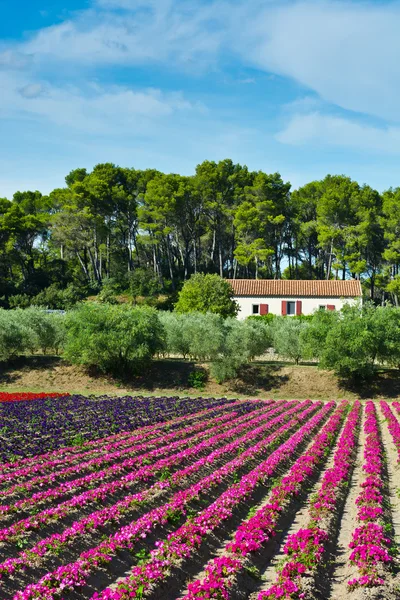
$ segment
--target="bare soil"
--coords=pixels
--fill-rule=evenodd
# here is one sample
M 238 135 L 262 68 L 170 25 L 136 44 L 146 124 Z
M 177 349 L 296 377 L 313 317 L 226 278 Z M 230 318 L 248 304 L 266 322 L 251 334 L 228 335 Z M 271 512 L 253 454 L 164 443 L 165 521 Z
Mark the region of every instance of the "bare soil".
M 21 357 L 6 365 L 0 365 L 0 391 L 63 391 L 86 394 L 172 394 L 225 396 L 287 398 L 335 399 L 360 397 L 369 398 L 400 398 L 400 374 L 396 371 L 380 371 L 370 383 L 357 382 L 343 383 L 332 372 L 321 370 L 314 364 L 306 364 L 296 365 L 282 362 L 266 361 L 254 362 L 243 368 L 235 380 L 220 385 L 210 378 L 201 391 L 191 387 L 188 382 L 190 374 L 195 370 L 203 369 L 207 373 L 207 365 L 200 365 L 188 360 L 170 359 L 154 360 L 145 370 L 144 374 L 138 375 L 127 373 L 122 377 L 116 378 L 68 364 L 61 357 L 36 355 L 28 357 Z

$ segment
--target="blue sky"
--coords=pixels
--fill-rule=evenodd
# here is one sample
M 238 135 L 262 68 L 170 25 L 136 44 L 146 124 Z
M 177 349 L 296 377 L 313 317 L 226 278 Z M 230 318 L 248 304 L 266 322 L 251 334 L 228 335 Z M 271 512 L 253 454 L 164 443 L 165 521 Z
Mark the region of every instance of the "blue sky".
M 295 187 L 330 173 L 342 173 L 382 190 L 400 185 L 400 71 L 397 60 L 400 55 L 400 2 L 325 0 L 67 0 L 0 0 L 0 196 L 11 197 L 16 190 L 38 189 L 45 193 L 64 184 L 64 177 L 71 169 L 107 161 L 138 168 L 154 167 L 167 172 L 193 174 L 196 164 L 206 159 L 217 160 L 229 157 L 253 169 L 279 173 Z

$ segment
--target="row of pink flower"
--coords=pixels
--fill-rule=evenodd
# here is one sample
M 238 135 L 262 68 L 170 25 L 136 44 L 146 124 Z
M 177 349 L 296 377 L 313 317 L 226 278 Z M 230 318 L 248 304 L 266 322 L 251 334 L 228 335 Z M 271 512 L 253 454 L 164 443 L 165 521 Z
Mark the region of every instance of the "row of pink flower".
M 187 522 L 174 533 L 169 535 L 167 540 L 158 542 L 157 546 L 151 553 L 151 559 L 143 565 L 134 567 L 130 575 L 117 585 L 116 589 L 108 588 L 99 594 L 94 594 L 93 599 L 118 599 L 134 597 L 138 589 L 145 591 L 167 577 L 172 566 L 184 558 L 189 558 L 210 532 L 220 525 L 222 521 L 231 517 L 233 509 L 244 501 L 248 501 L 258 484 L 267 480 L 276 473 L 279 466 L 283 465 L 294 457 L 296 451 L 317 429 L 335 407 L 335 403 L 327 403 L 319 413 L 312 418 L 288 440 L 277 448 L 266 461 L 262 463 L 241 480 L 239 484 L 233 486 L 192 521 Z M 220 564 L 220 559 L 215 559 L 213 566 L 223 574 L 226 570 L 238 570 L 241 564 L 239 557 L 241 553 L 233 548 L 237 545 L 246 544 L 246 531 L 242 530 L 239 534 L 240 539 L 236 537 L 229 550 L 235 555 L 233 560 L 231 556 L 227 565 L 225 556 Z M 218 589 L 219 597 L 223 597 L 223 581 Z M 256 535 L 257 540 L 261 543 L 260 537 Z M 332 418 L 336 421 L 336 412 Z M 205 594 L 209 593 L 210 589 L 206 589 Z
M 135 432 L 116 441 L 98 440 L 96 446 L 88 450 L 75 454 L 70 454 L 64 457 L 45 460 L 11 470 L 0 474 L 0 485 L 12 480 L 22 481 L 33 474 L 44 473 L 51 470 L 51 477 L 69 473 L 66 471 L 57 471 L 57 469 L 65 468 L 69 465 L 78 463 L 87 468 L 97 467 L 102 464 L 101 460 L 106 453 L 109 460 L 113 457 L 112 451 L 123 449 L 127 451 L 137 444 L 135 449 L 138 453 L 142 451 L 147 451 L 152 447 L 167 443 L 171 440 L 187 437 L 209 427 L 214 424 L 222 423 L 236 417 L 238 413 L 231 410 L 222 410 L 223 414 L 217 417 L 214 409 L 205 419 L 196 420 L 194 424 L 175 429 L 171 432 L 160 436 L 160 431 L 153 433 L 149 441 L 149 433 L 140 435 Z M 46 483 L 46 478 L 36 479 L 37 484 Z M 251 418 L 251 414 L 246 413 L 246 417 Z M 118 454 L 113 455 L 118 458 Z
M 337 504 L 343 490 L 348 482 L 354 466 L 354 453 L 357 442 L 361 407 L 360 402 L 356 402 L 349 414 L 336 448 L 332 467 L 325 472 L 319 489 L 315 498 L 311 503 L 309 508 L 310 522 L 307 528 L 301 529 L 294 534 L 289 536 L 284 548 L 285 559 L 280 567 L 276 583 L 267 590 L 259 593 L 257 600 L 274 600 L 283 599 L 288 600 L 292 598 L 294 593 L 298 598 L 302 598 L 302 578 L 317 568 L 323 557 L 329 537 L 326 529 L 337 513 Z M 325 525 L 325 530 L 318 526 L 322 520 Z
M 285 418 L 289 419 L 291 415 L 304 409 L 304 405 L 296 404 L 290 408 L 293 403 L 277 402 L 274 407 L 265 413 L 265 418 L 260 416 L 258 423 L 264 423 L 257 426 L 257 422 L 253 420 L 244 431 L 248 431 L 241 437 L 236 436 L 243 434 L 243 426 L 234 424 L 230 431 L 229 439 L 234 438 L 233 442 L 227 444 L 198 460 L 193 464 L 173 474 L 165 481 L 157 482 L 147 489 L 131 497 L 137 502 L 141 502 L 146 498 L 150 497 L 150 491 L 154 492 L 159 489 L 164 489 L 172 485 L 172 481 L 179 481 L 179 473 L 185 472 L 186 476 L 191 473 L 194 465 L 198 468 L 202 465 L 206 465 L 222 457 L 227 453 L 233 452 L 260 437 L 272 426 L 278 426 Z M 109 483 L 105 483 L 98 487 L 87 491 L 53 507 L 37 512 L 32 516 L 21 520 L 0 531 L 0 541 L 8 541 L 14 544 L 21 536 L 25 536 L 26 532 L 39 529 L 44 525 L 51 522 L 57 522 L 77 508 L 79 509 L 91 503 L 104 502 L 117 491 L 128 490 L 134 484 L 134 480 L 127 481 L 124 479 Z M 279 419 L 277 415 L 285 413 L 283 418 Z M 157 468 L 154 464 L 150 469 Z M 194 454 L 195 459 L 198 454 Z
M 194 440 L 193 436 L 221 425 L 228 428 L 231 421 L 238 417 L 238 413 L 234 411 L 205 419 L 202 419 L 194 424 L 186 427 L 181 427 L 163 435 L 158 435 L 139 443 L 136 435 L 111 444 L 102 444 L 101 440 L 98 440 L 97 450 L 76 455 L 65 460 L 58 460 L 46 461 L 39 465 L 26 467 L 13 472 L 0 475 L 0 483 L 18 480 L 16 484 L 0 493 L 8 496 L 15 492 L 31 490 L 35 487 L 51 483 L 57 479 L 65 479 L 77 473 L 82 474 L 86 471 L 97 470 L 101 467 L 127 457 L 149 452 L 173 442 L 181 440 Z M 256 411 L 242 415 L 243 421 L 252 419 L 252 415 L 261 414 L 265 409 L 261 408 Z M 23 481 L 29 477 L 29 484 Z M 43 476 L 36 473 L 45 473 L 51 471 Z M 34 471 L 36 476 L 32 477 Z
M 141 472 L 142 480 L 149 471 L 147 467 L 155 461 L 159 468 L 168 467 L 174 462 L 175 458 L 186 459 L 185 446 L 191 453 L 194 446 L 201 450 L 207 449 L 209 445 L 223 440 L 230 435 L 230 424 L 224 424 L 197 435 L 189 439 L 179 440 L 148 452 L 137 457 L 128 458 L 118 463 L 113 463 L 105 469 L 74 479 L 65 481 L 56 487 L 37 492 L 29 497 L 20 499 L 11 504 L 0 506 L 0 516 L 23 509 L 36 511 L 38 503 L 45 503 L 59 498 L 91 485 L 96 481 L 103 481 L 117 477 L 127 471 L 130 473 L 126 477 L 132 476 L 132 469 L 135 476 L 137 471 Z M 245 429 L 253 422 L 257 423 L 266 418 L 265 413 L 261 410 L 252 413 L 253 417 L 250 421 L 246 420 L 247 414 L 239 418 L 245 421 L 241 426 Z M 219 434 L 221 438 L 216 438 L 215 434 L 222 429 L 223 433 Z M 7 493 L 3 491 L 2 496 L 7 497 Z
M 53 488 L 38 492 L 29 497 L 17 501 L 11 504 L 0 506 L 0 514 L 10 514 L 23 509 L 37 514 L 39 504 L 42 505 L 74 493 L 78 490 L 91 487 L 97 482 L 103 483 L 110 479 L 117 489 L 120 480 L 126 483 L 132 482 L 145 481 L 152 477 L 159 471 L 178 466 L 181 462 L 205 452 L 215 445 L 222 444 L 231 437 L 232 423 L 229 429 L 225 427 L 222 433 L 210 428 L 207 433 L 195 436 L 198 443 L 186 444 L 187 448 L 174 453 L 177 446 L 174 442 L 164 447 L 164 453 L 168 456 L 154 460 L 163 452 L 153 451 L 140 457 L 140 463 L 137 458 L 127 459 L 121 463 L 113 464 L 106 469 L 86 475 L 74 480 L 65 482 Z M 269 418 L 265 413 L 259 414 L 250 421 L 242 422 L 238 425 L 237 433 L 248 430 L 251 426 L 257 426 Z M 117 477 L 122 475 L 125 471 L 129 472 L 118 481 Z
M 9 559 L 0 564 L 0 574 L 11 574 L 23 566 L 38 565 L 38 559 L 50 553 L 61 544 L 71 543 L 74 539 L 88 531 L 92 532 L 110 522 L 118 522 L 119 517 L 140 503 L 148 502 L 158 491 L 178 485 L 183 483 L 195 474 L 201 473 L 202 467 L 210 465 L 225 454 L 234 454 L 238 450 L 250 446 L 237 457 L 197 483 L 191 485 L 189 493 L 183 497 L 181 491 L 159 510 L 154 513 L 158 519 L 162 519 L 168 511 L 182 508 L 182 500 L 187 504 L 190 500 L 199 495 L 208 492 L 214 485 L 219 485 L 233 473 L 267 452 L 273 442 L 296 426 L 300 421 L 309 417 L 311 411 L 315 411 L 315 407 L 308 401 L 289 410 L 287 402 L 285 413 L 273 418 L 261 427 L 252 430 L 240 438 L 172 475 L 169 481 L 158 482 L 143 492 L 127 497 L 111 506 L 97 511 L 75 523 L 61 534 L 57 533 L 43 539 L 33 547 L 23 552 L 16 558 Z M 123 534 L 119 531 L 112 535 L 106 545 L 113 542 L 116 536 L 120 543 L 124 534 L 127 542 L 131 543 L 131 528 L 123 528 Z M 276 431 L 254 445 L 256 439 L 267 432 L 271 432 Z M 140 523 L 148 524 L 148 517 L 145 516 Z M 136 522 L 133 532 L 137 535 L 138 527 Z M 102 551 L 103 545 L 99 545 L 98 552 Z M 278 409 L 270 413 L 277 413 Z M 291 419 L 288 425 L 284 424 Z
M 372 401 L 366 403 L 366 419 L 364 425 L 364 430 L 366 437 L 364 449 L 364 462 L 363 467 L 366 477 L 361 485 L 362 489 L 356 500 L 357 509 L 357 519 L 360 524 L 353 532 L 349 546 L 352 550 L 349 559 L 357 568 L 359 576 L 347 582 L 350 588 L 375 586 L 384 584 L 384 580 L 381 576 L 382 567 L 392 561 L 388 548 L 390 541 L 385 535 L 383 516 L 383 500 L 382 490 L 383 484 L 382 480 L 383 454 L 375 405 Z
M 229 429 L 230 421 L 237 416 L 237 412 L 202 420 L 195 424 L 164 435 L 139 444 L 133 442 L 122 449 L 110 452 L 105 451 L 97 457 L 68 466 L 62 468 L 58 470 L 55 468 L 49 473 L 32 477 L 26 482 L 19 482 L 1 491 L 2 497 L 9 497 L 15 494 L 25 493 L 34 489 L 49 485 L 58 480 L 65 480 L 77 474 L 82 475 L 86 472 L 97 471 L 102 467 L 122 461 L 127 458 L 137 457 L 133 462 L 140 465 L 144 455 L 147 460 L 163 456 L 167 448 L 171 452 L 195 442 L 203 437 L 204 433 L 209 434 L 220 429 Z M 20 475 L 23 480 L 25 474 L 24 470 L 6 475 L 7 479 L 18 479 Z M 43 464 L 40 470 L 47 471 L 53 468 L 54 460 Z M 264 409 L 262 408 L 253 413 L 243 415 L 243 420 L 248 420 L 252 418 L 252 414 L 262 414 Z
M 381 400 L 380 405 L 381 409 L 388 423 L 388 428 L 392 438 L 394 444 L 397 450 L 398 456 L 398 462 L 400 462 L 400 425 L 398 419 L 394 415 L 392 411 L 387 402 Z M 399 413 L 400 411 L 400 404 L 397 402 L 393 402 L 392 405 Z
M 53 460 L 60 459 L 69 455 L 79 454 L 86 450 L 90 451 L 97 448 L 99 443 L 108 444 L 132 437 L 132 431 L 126 431 L 110 435 L 100 439 L 95 439 L 84 443 L 83 445 L 62 447 L 48 452 L 30 457 L 23 458 L 17 461 L 0 465 L 0 473 L 5 472 L 11 472 L 19 468 L 31 465 L 40 464 L 48 460 Z M 137 441 L 143 441 L 151 436 L 155 436 L 180 424 L 187 425 L 205 417 L 215 415 L 226 410 L 235 409 L 242 404 L 242 401 L 237 401 L 229 404 L 220 404 L 216 403 L 210 407 L 189 415 L 185 415 L 168 419 L 169 416 L 174 414 L 173 408 L 165 413 L 165 421 L 158 423 L 145 426 L 135 430 L 135 435 L 137 435 Z M 255 408 L 272 403 L 272 399 L 267 401 L 254 401 Z
M 343 402 L 316 437 L 310 448 L 299 457 L 288 473 L 279 484 L 274 487 L 269 498 L 268 503 L 263 506 L 249 519 L 241 524 L 235 534 L 233 541 L 226 545 L 224 555 L 210 561 L 205 570 L 206 574 L 204 579 L 199 579 L 189 584 L 185 600 L 193 600 L 207 598 L 229 598 L 229 591 L 233 582 L 233 576 L 241 571 L 249 554 L 258 550 L 275 535 L 276 526 L 280 515 L 292 498 L 300 492 L 305 482 L 314 472 L 323 459 L 325 451 L 333 445 L 336 433 L 339 428 L 347 410 L 347 403 Z M 117 596 L 109 596 L 116 600 Z
M 97 547 L 82 553 L 78 560 L 68 565 L 62 566 L 41 578 L 39 582 L 28 586 L 14 596 L 15 600 L 26 600 L 34 598 L 47 599 L 56 597 L 61 590 L 83 586 L 92 571 L 100 565 L 113 559 L 118 548 L 124 547 L 132 548 L 139 539 L 146 536 L 155 526 L 165 521 L 170 511 L 185 510 L 185 501 L 201 493 L 205 485 L 204 481 L 187 490 L 178 492 L 168 504 L 154 509 L 129 525 L 123 528 Z M 192 521 L 188 522 L 174 534 L 168 536 L 168 545 L 173 556 L 174 550 L 171 546 L 175 541 L 174 548 L 201 538 L 232 514 L 233 508 L 250 497 L 258 483 L 275 472 L 277 468 L 295 449 L 316 428 L 332 409 L 332 405 L 326 405 L 321 408 L 321 402 L 310 406 L 297 418 L 283 426 L 286 430 L 298 425 L 299 418 L 306 419 L 318 408 L 319 412 L 313 417 L 282 446 L 283 451 L 277 450 L 248 474 L 242 477 L 239 483 L 233 485 Z M 284 432 L 279 430 L 269 438 L 269 443 L 276 442 Z M 193 537 L 189 534 L 193 525 L 196 531 Z M 219 471 L 219 476 L 224 477 L 224 466 Z M 210 481 L 214 481 L 215 474 L 211 474 Z M 160 550 L 164 543 L 160 542 Z

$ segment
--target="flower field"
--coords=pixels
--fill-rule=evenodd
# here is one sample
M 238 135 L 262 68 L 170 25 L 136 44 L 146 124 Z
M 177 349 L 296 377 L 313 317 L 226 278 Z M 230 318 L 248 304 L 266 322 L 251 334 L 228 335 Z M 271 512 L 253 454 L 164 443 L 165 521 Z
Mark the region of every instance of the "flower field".
M 0 407 L 0 597 L 18 600 L 43 599 L 125 600 L 131 598 L 161 600 L 230 599 L 235 600 L 400 598 L 398 543 L 400 534 L 400 475 L 400 404 L 395 402 L 332 402 L 173 398 L 50 396 L 3 397 Z

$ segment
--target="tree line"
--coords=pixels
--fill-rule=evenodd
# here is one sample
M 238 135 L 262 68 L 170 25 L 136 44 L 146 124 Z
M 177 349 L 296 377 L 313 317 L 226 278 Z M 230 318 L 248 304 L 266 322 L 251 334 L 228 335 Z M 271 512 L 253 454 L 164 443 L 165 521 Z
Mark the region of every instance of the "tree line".
M 286 317 L 272 315 L 252 317 L 242 321 L 215 313 L 158 311 L 154 308 L 147 307 L 93 303 L 82 303 L 65 314 L 49 313 L 37 307 L 12 310 L 0 309 L 0 361 L 7 361 L 19 355 L 42 352 L 59 353 L 70 363 L 95 368 L 102 372 L 117 375 L 132 373 L 143 374 L 150 360 L 170 356 L 199 363 L 188 382 L 192 386 L 204 384 L 209 372 L 219 383 L 236 377 L 244 366 L 256 358 L 263 356 L 272 349 L 276 355 L 269 355 L 270 360 L 288 360 L 296 363 L 313 360 L 322 368 L 332 370 L 344 380 L 373 378 L 377 368 L 400 368 L 400 308 L 389 306 L 374 306 L 371 302 L 360 306 L 345 305 L 341 311 L 316 311 L 312 316 Z
M 116 293 L 133 287 L 145 292 L 150 287 L 152 294 L 176 291 L 191 275 L 199 272 L 216 273 L 225 278 L 287 278 L 291 279 L 360 278 L 369 297 L 377 301 L 393 300 L 397 304 L 400 291 L 400 188 L 390 188 L 382 194 L 343 175 L 328 175 L 323 180 L 311 182 L 296 190 L 277 173 L 254 171 L 227 159 L 219 162 L 205 161 L 197 166 L 194 175 L 165 174 L 153 169 L 141 170 L 120 167 L 111 163 L 97 164 L 90 173 L 84 168 L 73 169 L 65 178 L 65 186 L 45 195 L 37 191 L 17 191 L 11 200 L 0 198 L 0 302 L 6 307 L 22 305 L 21 294 L 26 300 L 42 293 L 46 304 L 46 289 L 59 296 L 58 305 L 111 286 Z

